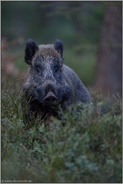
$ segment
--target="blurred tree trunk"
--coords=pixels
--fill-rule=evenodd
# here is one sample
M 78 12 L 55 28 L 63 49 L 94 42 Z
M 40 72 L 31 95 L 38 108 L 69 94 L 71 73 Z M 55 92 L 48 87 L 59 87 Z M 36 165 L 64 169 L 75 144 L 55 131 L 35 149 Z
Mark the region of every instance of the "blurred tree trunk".
M 121 95 L 122 95 L 122 6 L 119 2 L 118 4 L 108 4 L 104 15 L 104 19 L 102 27 L 100 41 L 97 56 L 98 54 L 97 63 L 96 74 L 95 83 L 95 87 L 99 89 L 100 88 L 105 95 L 109 93 L 113 94 L 117 92 Z

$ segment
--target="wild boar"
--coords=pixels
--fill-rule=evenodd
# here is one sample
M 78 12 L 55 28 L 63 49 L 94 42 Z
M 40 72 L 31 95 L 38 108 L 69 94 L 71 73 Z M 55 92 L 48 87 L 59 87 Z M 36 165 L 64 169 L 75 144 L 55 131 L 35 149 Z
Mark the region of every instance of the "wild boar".
M 75 72 L 69 67 L 64 64 L 63 53 L 63 44 L 60 40 L 56 40 L 55 44 L 40 45 L 38 46 L 33 40 L 29 39 L 26 43 L 25 54 L 25 61 L 29 66 L 28 77 L 24 85 L 23 91 L 22 104 L 22 108 L 24 117 L 24 121 L 27 125 L 31 119 L 31 115 L 38 116 L 45 119 L 46 117 L 51 116 L 59 117 L 59 111 L 61 110 L 63 111 L 73 104 L 76 104 L 80 102 L 86 103 L 90 103 L 90 95 L 86 87 L 81 81 Z

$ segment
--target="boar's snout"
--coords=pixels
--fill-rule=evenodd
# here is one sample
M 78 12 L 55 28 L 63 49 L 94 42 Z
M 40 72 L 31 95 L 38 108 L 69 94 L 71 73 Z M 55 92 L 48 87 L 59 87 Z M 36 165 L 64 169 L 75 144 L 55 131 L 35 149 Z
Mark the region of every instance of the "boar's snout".
M 57 96 L 56 95 L 56 91 L 53 85 L 53 84 L 50 83 L 48 84 L 44 87 L 45 94 L 43 99 L 43 103 L 46 105 L 55 104 L 53 105 L 57 104 L 58 100 Z
M 58 99 L 57 99 L 56 95 L 52 92 L 51 91 L 47 93 L 43 100 L 43 101 L 45 104 L 56 103 Z

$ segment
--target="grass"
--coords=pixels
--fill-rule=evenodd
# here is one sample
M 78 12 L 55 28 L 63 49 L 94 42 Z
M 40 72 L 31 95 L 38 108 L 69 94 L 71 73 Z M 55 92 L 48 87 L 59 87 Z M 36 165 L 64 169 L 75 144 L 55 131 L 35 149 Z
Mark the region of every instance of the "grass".
M 55 182 L 59 183 L 62 182 L 99 183 L 118 183 L 122 182 L 122 118 L 121 113 L 122 109 L 120 96 L 116 95 L 110 100 L 100 101 L 100 94 L 98 95 L 93 92 L 92 95 L 92 100 L 97 108 L 93 109 L 91 104 L 89 107 L 82 110 L 83 105 L 81 104 L 71 107 L 65 112 L 63 114 L 61 121 L 52 117 L 51 126 L 49 130 L 44 127 L 44 123 L 37 120 L 34 125 L 30 129 L 26 130 L 24 128 L 20 103 L 21 99 L 21 85 L 14 79 L 2 78 L 2 117 L 1 134 L 2 132 L 1 141 L 1 159 L 2 163 L 1 168 L 2 169 L 1 176 L 2 181 L 38 182 Z

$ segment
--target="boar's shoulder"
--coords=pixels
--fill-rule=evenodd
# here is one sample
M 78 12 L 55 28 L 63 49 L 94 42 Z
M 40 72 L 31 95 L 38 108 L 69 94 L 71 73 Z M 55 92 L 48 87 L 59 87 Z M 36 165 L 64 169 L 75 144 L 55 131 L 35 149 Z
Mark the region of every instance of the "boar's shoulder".
M 63 67 L 63 75 L 67 83 L 70 87 L 71 88 L 73 89 L 75 97 L 75 100 L 76 102 L 79 101 L 86 103 L 90 103 L 90 95 L 87 89 L 80 79 L 79 78 L 77 74 L 69 67 L 65 65 Z

